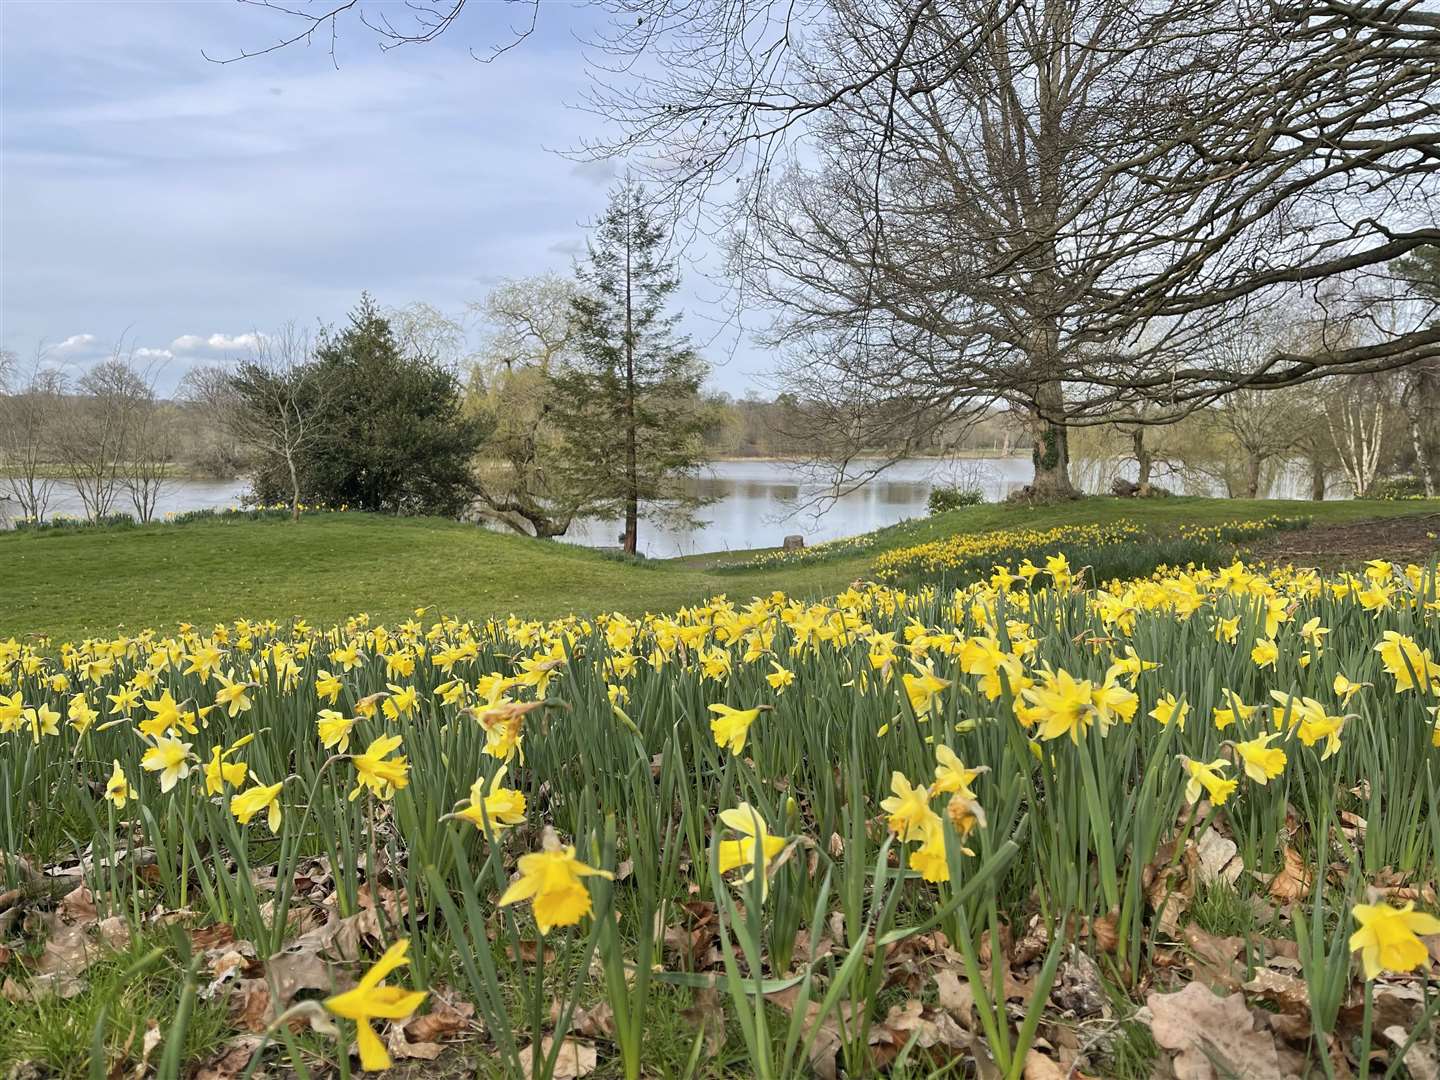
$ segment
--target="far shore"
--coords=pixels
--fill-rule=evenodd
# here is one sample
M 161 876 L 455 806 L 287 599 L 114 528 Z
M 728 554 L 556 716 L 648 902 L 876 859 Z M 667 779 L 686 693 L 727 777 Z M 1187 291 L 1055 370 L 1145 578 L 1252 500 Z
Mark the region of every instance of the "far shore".
M 1014 449 L 1007 451 L 1001 448 L 989 449 L 970 449 L 947 452 L 913 453 L 897 460 L 928 461 L 1010 459 L 1028 458 L 1030 453 L 1029 449 Z M 218 476 L 178 463 L 167 469 L 166 480 L 171 481 L 221 484 L 231 483 L 243 478 L 243 474 L 232 476 Z M 784 463 L 802 464 L 824 460 L 795 455 L 756 455 L 727 454 L 710 457 L 706 463 L 727 462 Z M 69 479 L 68 473 L 59 465 L 47 465 L 40 468 L 39 479 L 63 482 Z M 881 448 L 857 454 L 853 460 L 865 461 L 886 459 L 888 455 Z M 0 466 L 0 478 L 12 478 L 20 475 L 20 470 Z

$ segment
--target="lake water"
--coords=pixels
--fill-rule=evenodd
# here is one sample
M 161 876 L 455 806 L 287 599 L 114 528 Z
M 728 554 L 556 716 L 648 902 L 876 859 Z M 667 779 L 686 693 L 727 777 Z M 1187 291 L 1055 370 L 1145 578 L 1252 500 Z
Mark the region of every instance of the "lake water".
M 829 499 L 830 486 L 825 476 L 786 462 L 763 460 L 716 461 L 691 482 L 694 491 L 713 502 L 698 513 L 703 524 L 696 530 L 677 530 L 641 521 L 640 548 L 647 556 L 659 558 L 713 551 L 739 550 L 780 545 L 786 535 L 801 534 L 809 544 L 861 533 L 904 520 L 926 516 L 929 492 L 935 484 L 981 488 L 988 501 L 998 501 L 1030 480 L 1033 471 L 1028 456 L 963 460 L 911 460 L 898 463 L 856 489 Z M 165 488 L 159 503 L 159 514 L 196 509 L 239 506 L 247 486 L 244 480 L 224 482 L 182 481 Z M 1134 476 L 1134 464 L 1075 463 L 1074 480 L 1087 492 L 1105 492 L 1116 473 Z M 580 521 L 563 540 L 590 546 L 616 546 L 620 527 L 616 522 Z M 1271 486 L 1270 497 L 1303 499 L 1309 490 L 1301 471 L 1286 469 Z M 51 512 L 80 517 L 84 512 L 74 489 L 58 484 L 51 505 Z M 1156 482 L 1180 493 L 1216 495 L 1223 492 L 1203 486 L 1198 489 L 1157 470 Z M 117 512 L 131 509 L 123 496 L 115 502 Z

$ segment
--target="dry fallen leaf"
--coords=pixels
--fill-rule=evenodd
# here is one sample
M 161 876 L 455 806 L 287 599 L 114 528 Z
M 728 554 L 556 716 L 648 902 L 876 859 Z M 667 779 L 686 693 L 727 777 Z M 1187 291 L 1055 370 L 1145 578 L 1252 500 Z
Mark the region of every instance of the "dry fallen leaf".
M 471 1003 L 462 1001 L 453 1005 L 436 995 L 431 997 L 431 1011 L 423 1015 L 414 1017 L 404 1025 L 405 1036 L 416 1042 L 434 1042 L 452 1038 L 472 1029 L 475 1009 Z
M 1292 847 L 1286 846 L 1284 853 L 1284 865 L 1280 871 L 1271 878 L 1268 884 L 1269 896 L 1284 903 L 1290 903 L 1309 896 L 1312 879 L 1300 854 Z
M 1249 1080 L 1283 1080 L 1274 1040 L 1269 1034 L 1255 1029 L 1255 1021 L 1240 993 L 1219 998 L 1202 984 L 1194 981 L 1175 994 L 1151 993 L 1146 1000 L 1152 1033 L 1158 1045 L 1177 1054 L 1172 1063 L 1177 1080 L 1216 1080 L 1218 1074 L 1242 1076 Z M 1217 1073 L 1216 1063 L 1229 1070 L 1226 1074 Z
M 947 969 L 934 972 L 934 979 L 937 989 L 937 997 L 940 1007 L 952 1013 L 963 1026 L 973 1029 L 974 994 L 967 980 L 962 980 L 956 972 Z
M 196 1071 L 194 1080 L 233 1080 L 243 1074 L 249 1063 L 252 1056 L 263 1040 L 261 1035 L 250 1034 L 237 1037 L 229 1042 L 221 1051 Z
M 1070 1071 L 1062 1067 L 1050 1058 L 1036 1050 L 1032 1049 L 1027 1054 L 1022 1074 L 1023 1080 L 1065 1080 L 1070 1075 Z
M 593 1045 L 569 1038 L 561 1039 L 552 1074 L 553 1080 L 577 1080 L 588 1075 L 596 1069 L 598 1061 L 597 1051 Z M 518 1057 L 523 1075 L 531 1075 L 533 1071 L 532 1058 L 535 1049 L 532 1044 L 520 1049 Z M 547 1058 L 555 1044 L 551 1037 L 547 1036 L 541 1039 L 539 1050 L 542 1061 Z
M 1244 869 L 1243 860 L 1237 858 L 1238 848 L 1235 842 L 1212 828 L 1203 833 L 1196 845 L 1197 862 L 1196 877 L 1199 884 L 1209 884 L 1220 882 L 1233 885 Z
M 1440 1057 L 1436 1053 L 1435 1048 L 1427 1043 L 1417 1040 L 1404 1053 L 1403 1062 L 1413 1080 L 1440 1080 Z M 1406 1043 L 1411 1034 L 1405 1028 L 1397 1025 L 1386 1028 L 1382 1033 L 1385 1038 L 1395 1046 L 1397 1053 Z
M 1244 979 L 1244 965 L 1239 959 L 1245 940 L 1237 936 L 1213 936 L 1192 923 L 1185 927 L 1182 938 L 1190 958 L 1192 973 L 1197 980 L 1212 986 L 1221 986 L 1230 991 L 1237 990 Z
M 1284 1013 L 1308 1019 L 1310 1015 L 1310 999 L 1307 986 L 1303 979 L 1269 968 L 1256 970 L 1254 979 L 1244 983 L 1242 989 L 1254 996 L 1274 1004 Z

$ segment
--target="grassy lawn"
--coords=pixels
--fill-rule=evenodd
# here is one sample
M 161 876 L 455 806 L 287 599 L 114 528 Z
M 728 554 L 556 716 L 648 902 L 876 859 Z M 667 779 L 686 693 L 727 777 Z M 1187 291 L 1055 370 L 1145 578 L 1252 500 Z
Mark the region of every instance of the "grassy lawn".
M 1279 515 L 1312 515 L 1317 523 L 1340 523 L 1436 510 L 1433 502 L 1290 502 L 1175 498 L 1144 501 L 1095 498 L 1055 507 L 981 506 L 880 530 L 870 550 L 805 566 L 722 572 L 716 566 L 745 559 L 745 551 L 634 564 L 571 545 L 533 541 L 443 520 L 386 518 L 360 514 L 315 515 L 299 521 L 216 520 L 128 529 L 0 534 L 0 636 L 46 633 L 63 636 L 247 617 L 305 618 L 326 623 L 360 610 L 390 621 L 431 603 L 465 618 L 517 612 L 537 618 L 612 609 L 633 613 L 668 611 L 719 592 L 744 597 L 781 588 L 794 595 L 819 597 L 865 575 L 876 552 L 962 532 L 1127 520 L 1157 529 Z

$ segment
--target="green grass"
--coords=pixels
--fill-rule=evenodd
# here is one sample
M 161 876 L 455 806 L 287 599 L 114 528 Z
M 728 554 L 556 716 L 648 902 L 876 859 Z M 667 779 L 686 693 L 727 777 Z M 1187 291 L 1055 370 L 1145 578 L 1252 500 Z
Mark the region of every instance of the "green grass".
M 351 513 L 309 516 L 299 521 L 203 520 L 186 524 L 0 535 L 0 636 L 42 633 L 68 637 L 172 625 L 181 620 L 203 624 L 240 617 L 331 621 L 360 610 L 391 621 L 422 605 L 439 604 L 445 612 L 467 617 L 521 613 L 534 618 L 615 609 L 633 613 L 668 611 L 719 592 L 742 597 L 782 588 L 792 595 L 818 597 L 865 576 L 877 552 L 961 532 L 1127 520 L 1165 532 L 1187 523 L 1213 523 L 1277 515 L 1311 514 L 1318 524 L 1434 511 L 1434 502 L 1294 502 L 1174 498 L 1143 501 L 1094 498 L 1052 507 L 985 505 L 878 530 L 875 545 L 864 552 L 806 566 L 717 573 L 715 566 L 753 552 L 636 563 L 566 544 L 536 541 L 436 519 L 398 519 Z
M 120 1075 L 126 1065 L 138 1066 L 148 1025 L 158 1023 L 162 1039 L 170 1035 L 185 974 L 163 936 L 137 939 L 120 951 L 106 954 L 83 972 L 80 993 L 73 998 L 43 997 L 37 1002 L 0 999 L 0 1063 L 33 1062 L 45 1075 L 70 1080 L 93 1075 L 89 1054 L 98 1034 L 103 1044 L 109 1075 Z M 219 1049 L 230 1032 L 223 1002 L 197 1000 L 184 1035 L 183 1061 L 202 1060 Z M 157 1064 L 165 1052 L 164 1042 L 152 1051 L 150 1065 Z

